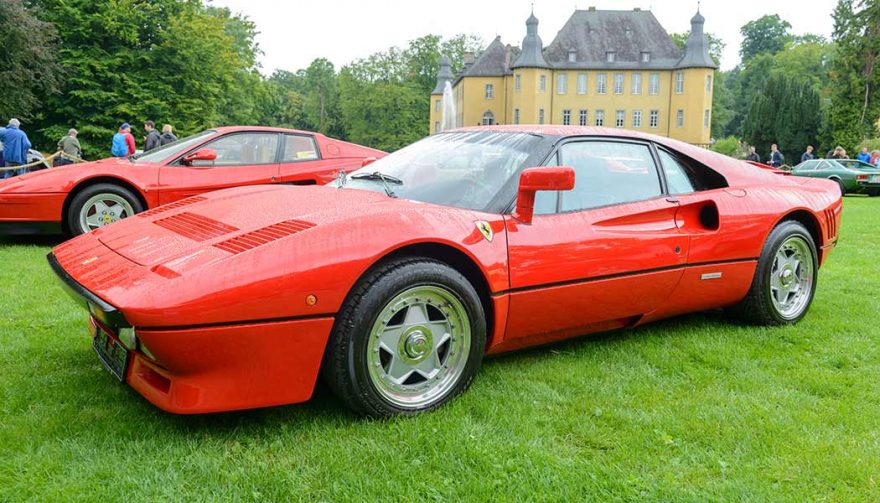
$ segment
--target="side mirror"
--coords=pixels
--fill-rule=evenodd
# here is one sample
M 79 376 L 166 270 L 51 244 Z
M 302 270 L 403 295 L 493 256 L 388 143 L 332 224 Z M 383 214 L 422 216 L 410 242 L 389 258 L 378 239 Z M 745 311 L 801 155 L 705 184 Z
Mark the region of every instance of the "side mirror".
M 196 161 L 213 161 L 217 158 L 217 154 L 215 150 L 210 148 L 204 148 L 196 151 L 188 155 L 183 158 L 183 162 L 188 165 L 189 165 Z
M 575 182 L 575 173 L 573 168 L 564 166 L 550 167 L 527 168 L 521 173 L 514 218 L 525 224 L 530 224 L 532 221 L 536 191 L 547 191 L 570 190 L 574 188 Z
M 377 160 L 376 157 L 367 157 L 362 160 L 361 167 L 364 167 L 370 164 L 371 164 Z

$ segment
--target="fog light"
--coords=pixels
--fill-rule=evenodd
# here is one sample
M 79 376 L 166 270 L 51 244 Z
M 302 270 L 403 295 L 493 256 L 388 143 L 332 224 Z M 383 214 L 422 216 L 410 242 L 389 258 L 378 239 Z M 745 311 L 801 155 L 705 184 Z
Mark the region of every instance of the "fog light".
M 131 350 L 136 350 L 137 346 L 137 341 L 136 334 L 134 328 L 121 328 L 118 332 L 118 337 L 125 347 Z

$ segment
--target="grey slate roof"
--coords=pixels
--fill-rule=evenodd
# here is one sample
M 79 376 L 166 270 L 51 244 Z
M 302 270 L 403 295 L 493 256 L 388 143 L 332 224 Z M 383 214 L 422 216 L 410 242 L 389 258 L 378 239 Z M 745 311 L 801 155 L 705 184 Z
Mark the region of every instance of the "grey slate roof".
M 464 72 L 464 76 L 502 76 L 510 73 L 510 63 L 507 59 L 507 50 L 505 46 L 501 41 L 500 36 L 497 36 L 479 56 Z
M 705 19 L 698 11 L 695 16 L 691 19 L 691 31 L 687 40 L 684 55 L 677 65 L 678 68 L 716 68 L 717 66 L 711 58 L 708 51 L 708 40 L 704 33 L 703 28 Z
M 682 56 L 681 52 L 661 25 L 650 11 L 632 10 L 576 10 L 545 51 L 545 56 L 554 68 L 590 69 L 673 68 Z M 650 53 L 650 63 L 641 63 L 640 58 L 643 51 Z M 568 54 L 571 49 L 576 50 L 576 63 L 568 62 Z M 615 52 L 615 62 L 609 64 L 606 60 L 606 52 Z
M 437 84 L 431 94 L 433 95 L 438 94 L 443 94 L 446 82 L 452 81 L 454 77 L 450 67 L 450 61 L 445 55 L 441 55 Z
M 532 13 L 526 22 L 527 32 L 522 44 L 522 51 L 511 66 L 513 68 L 521 68 L 525 67 L 536 68 L 550 68 L 543 54 L 543 43 L 538 33 L 538 20 Z

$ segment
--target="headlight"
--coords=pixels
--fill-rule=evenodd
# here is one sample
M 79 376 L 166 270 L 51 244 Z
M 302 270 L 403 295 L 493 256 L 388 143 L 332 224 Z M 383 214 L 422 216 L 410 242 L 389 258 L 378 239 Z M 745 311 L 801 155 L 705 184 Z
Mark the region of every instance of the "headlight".
M 125 347 L 131 350 L 137 350 L 137 339 L 136 334 L 134 328 L 121 328 L 118 332 L 118 337 Z

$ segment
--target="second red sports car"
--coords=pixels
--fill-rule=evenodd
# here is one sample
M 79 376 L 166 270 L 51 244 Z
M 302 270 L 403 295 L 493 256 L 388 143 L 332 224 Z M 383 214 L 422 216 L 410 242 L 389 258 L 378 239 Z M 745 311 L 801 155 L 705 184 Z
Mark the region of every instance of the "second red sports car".
M 140 212 L 205 192 L 231 187 L 260 184 L 288 184 L 297 185 L 324 184 L 335 178 L 340 170 L 350 171 L 360 168 L 365 159 L 383 157 L 385 152 L 329 138 L 319 133 L 264 127 L 222 127 L 209 130 L 129 158 L 110 158 L 98 161 L 43 170 L 0 181 L 0 234 L 64 233 L 78 235 Z
M 377 416 L 419 412 L 439 406 L 470 385 L 485 355 L 603 330 L 632 327 L 683 313 L 722 307 L 751 322 L 770 325 L 796 322 L 806 314 L 815 293 L 819 268 L 837 241 L 841 209 L 841 193 L 831 181 L 784 176 L 680 142 L 624 130 L 542 126 L 508 126 L 467 129 L 437 134 L 398 151 L 329 185 L 313 187 L 250 187 L 220 191 L 179 202 L 86 234 L 55 248 L 48 261 L 73 295 L 88 309 L 94 349 L 110 371 L 160 408 L 177 413 L 199 413 L 293 403 L 309 399 L 320 369 L 338 396 L 355 410 Z

